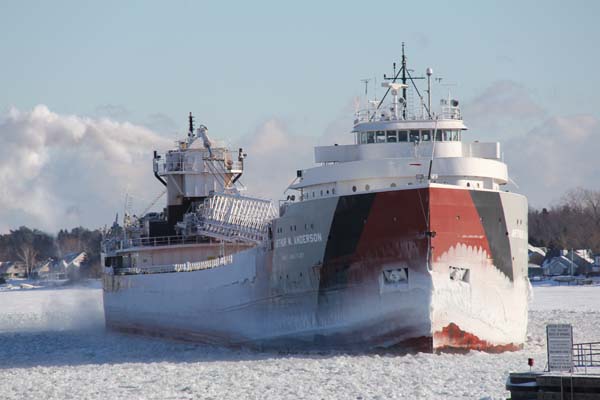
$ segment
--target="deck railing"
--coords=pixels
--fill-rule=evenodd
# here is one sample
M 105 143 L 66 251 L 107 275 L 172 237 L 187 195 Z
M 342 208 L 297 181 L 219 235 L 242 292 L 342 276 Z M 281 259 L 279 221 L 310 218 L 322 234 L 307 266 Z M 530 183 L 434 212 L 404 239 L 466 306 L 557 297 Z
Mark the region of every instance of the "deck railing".
M 573 364 L 574 368 L 583 369 L 586 373 L 588 368 L 600 368 L 600 342 L 590 342 L 586 343 L 578 343 L 573 345 Z
M 207 242 L 207 239 L 196 235 L 194 236 L 186 236 L 174 235 L 173 236 L 145 237 L 129 239 L 120 241 L 119 249 L 124 249 L 134 247 L 144 247 L 148 246 L 152 247 L 159 246 L 167 246 L 181 244 L 193 244 Z

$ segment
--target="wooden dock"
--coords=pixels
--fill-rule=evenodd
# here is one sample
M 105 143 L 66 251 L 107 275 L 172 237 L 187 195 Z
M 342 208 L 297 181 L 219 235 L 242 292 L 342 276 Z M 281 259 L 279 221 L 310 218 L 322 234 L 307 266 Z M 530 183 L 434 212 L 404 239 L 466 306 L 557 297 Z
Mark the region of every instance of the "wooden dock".
M 510 391 L 512 400 L 527 400 L 531 399 L 540 400 L 600 400 L 600 375 L 593 375 L 573 373 L 529 372 L 524 373 L 510 373 L 506 385 L 506 389 Z

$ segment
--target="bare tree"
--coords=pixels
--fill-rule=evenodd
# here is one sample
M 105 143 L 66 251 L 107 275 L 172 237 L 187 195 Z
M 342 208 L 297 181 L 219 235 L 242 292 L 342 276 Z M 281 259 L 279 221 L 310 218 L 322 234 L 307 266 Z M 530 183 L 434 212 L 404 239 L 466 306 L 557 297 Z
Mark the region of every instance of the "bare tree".
M 17 252 L 18 256 L 25 265 L 27 278 L 29 277 L 33 271 L 33 267 L 34 268 L 37 261 L 37 257 L 38 253 L 37 251 L 31 243 L 25 243 L 20 246 Z
M 566 193 L 559 202 L 550 208 L 541 210 L 529 209 L 529 230 L 531 244 L 566 249 L 570 248 L 583 249 L 591 249 L 596 252 L 600 251 L 600 191 L 591 190 L 582 188 L 576 188 Z

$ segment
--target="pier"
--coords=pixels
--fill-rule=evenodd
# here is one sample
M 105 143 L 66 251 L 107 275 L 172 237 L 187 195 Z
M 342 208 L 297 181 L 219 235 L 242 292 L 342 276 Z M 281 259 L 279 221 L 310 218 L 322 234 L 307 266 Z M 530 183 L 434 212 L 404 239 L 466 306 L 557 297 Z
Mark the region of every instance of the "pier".
M 555 355 L 550 344 L 548 350 L 549 360 L 548 367 L 549 371 L 539 372 L 532 371 L 528 372 L 510 373 L 506 383 L 506 389 L 510 391 L 512 400 L 536 399 L 541 400 L 600 400 L 600 342 L 570 344 L 566 349 L 573 349 L 567 363 Z M 563 352 L 557 356 L 565 356 Z M 553 338 L 549 337 L 549 343 Z
M 524 400 L 528 399 L 543 400 L 596 400 L 600 399 L 600 374 L 559 373 L 547 372 L 527 372 L 523 373 L 510 373 L 506 385 L 506 389 L 510 391 L 512 400 Z

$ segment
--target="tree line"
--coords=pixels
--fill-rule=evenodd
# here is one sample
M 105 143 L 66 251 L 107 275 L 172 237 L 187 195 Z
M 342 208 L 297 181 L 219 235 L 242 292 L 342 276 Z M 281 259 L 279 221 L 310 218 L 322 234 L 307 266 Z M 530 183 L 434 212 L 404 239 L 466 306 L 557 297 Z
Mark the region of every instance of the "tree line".
M 594 253 L 600 253 L 600 191 L 578 188 L 567 192 L 554 206 L 540 209 L 529 208 L 529 242 L 535 246 L 541 246 L 556 249 L 590 249 Z
M 99 277 L 101 271 L 100 260 L 100 244 L 102 235 L 100 230 L 91 230 L 80 227 L 70 230 L 61 230 L 54 236 L 39 230 L 23 226 L 6 234 L 0 235 L 0 261 L 20 261 L 24 264 L 28 274 L 32 272 L 33 268 L 41 262 L 51 259 L 58 260 L 70 253 L 86 251 L 87 258 L 81 267 L 82 276 Z

